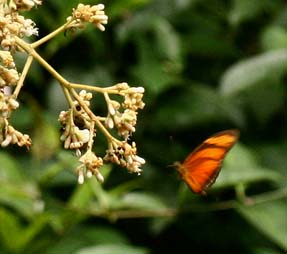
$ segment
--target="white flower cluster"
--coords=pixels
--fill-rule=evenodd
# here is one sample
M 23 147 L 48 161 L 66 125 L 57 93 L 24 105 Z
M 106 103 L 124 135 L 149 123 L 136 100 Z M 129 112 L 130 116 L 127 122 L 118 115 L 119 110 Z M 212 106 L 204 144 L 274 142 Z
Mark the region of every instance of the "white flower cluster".
M 6 0 L 0 2 L 0 43 L 1 47 L 6 50 L 13 50 L 17 49 L 17 45 L 16 45 L 14 36 L 17 36 L 21 38 L 25 36 L 28 37 L 32 35 L 38 35 L 38 28 L 35 27 L 35 23 L 30 19 L 27 19 L 23 16 L 18 13 L 19 9 L 20 10 L 26 9 L 24 10 L 30 9 L 36 5 L 41 4 L 41 1 L 37 0 L 19 0 L 15 1 L 11 0 Z
M 8 118 L 11 112 L 19 107 L 19 105 L 18 101 L 15 100 L 11 95 L 7 95 L 5 94 L 5 90 L 8 88 L 6 86 L 6 89 L 4 88 L 1 90 L 0 91 L 0 107 L 1 117 Z
M 10 125 L 7 124 L 4 130 L 4 135 L 2 136 L 1 137 L 1 146 L 4 147 L 8 146 L 10 144 L 16 144 L 19 146 L 26 146 L 28 149 L 31 145 L 31 141 L 30 137 L 26 134 L 22 134 L 22 133 L 16 130 Z M 2 137 L 4 136 L 4 138 Z
M 63 132 L 60 138 L 64 143 L 64 149 L 75 149 L 78 156 L 82 155 L 80 149 L 89 141 L 90 137 L 90 121 L 87 114 L 85 112 L 81 107 L 77 101 L 74 101 L 73 104 L 75 106 L 67 111 L 61 111 L 59 117 L 59 121 L 63 127 Z M 92 98 L 92 93 L 87 93 L 84 89 L 78 94 L 81 98 L 83 103 L 90 107 L 90 101 Z M 81 125 L 80 127 L 76 125 Z M 96 134 L 91 134 L 94 135 Z
M 101 157 L 97 157 L 91 150 L 87 150 L 87 151 L 79 160 L 82 164 L 77 168 L 78 174 L 78 180 L 79 184 L 80 184 L 84 183 L 85 175 L 89 178 L 91 178 L 94 174 L 100 182 L 104 182 L 104 178 L 100 172 L 99 169 L 103 164 L 103 161 Z
M 72 24 L 69 28 L 82 27 L 84 23 L 91 23 L 95 25 L 99 30 L 104 31 L 105 29 L 104 24 L 105 26 L 108 22 L 108 17 L 109 16 L 105 15 L 104 8 L 106 7 L 102 4 L 94 5 L 92 6 L 88 5 L 80 4 L 76 7 L 78 8 L 73 9 L 72 17 L 68 17 L 68 21 L 72 19 L 73 20 L 77 22 Z
M 120 83 L 115 86 L 119 89 L 119 93 L 124 97 L 124 102 L 120 104 L 118 101 L 112 100 L 106 94 L 106 101 L 108 105 L 108 114 L 106 118 L 105 124 L 108 128 L 112 129 L 112 128 L 116 127 L 118 131 L 118 135 L 123 137 L 127 141 L 131 134 L 136 131 L 135 127 L 137 122 L 137 109 L 143 109 L 145 104 L 142 100 L 144 91 L 144 87 L 134 87 L 130 88 L 127 83 Z
M 10 0 L 9 3 L 9 7 L 14 10 L 29 10 L 34 7 L 42 4 L 42 0 Z M 7 4 L 7 1 L 3 1 L 6 2 Z
M 115 142 L 111 143 L 109 148 L 106 152 L 106 154 L 104 158 L 105 161 L 109 161 L 111 162 L 127 168 L 130 172 L 139 174 L 143 171 L 139 168 L 144 164 L 145 164 L 145 160 L 139 156 L 137 154 L 136 142 L 132 142 L 132 145 L 128 144 L 125 140 L 119 144 Z
M 95 87 L 87 85 L 70 83 L 64 79 L 60 80 L 59 75 L 36 51 L 37 47 L 64 30 L 82 28 L 87 22 L 94 25 L 103 32 L 108 21 L 108 16 L 104 13 L 104 4 L 90 5 L 79 4 L 73 11 L 71 16 L 67 18 L 67 23 L 43 38 L 31 44 L 26 42 L 21 38 L 39 34 L 38 30 L 31 19 L 26 19 L 19 14 L 19 10 L 28 10 L 40 4 L 42 0 L 0 0 L 0 142 L 3 147 L 12 144 L 16 144 L 30 148 L 31 140 L 29 136 L 18 131 L 8 123 L 9 118 L 12 112 L 20 106 L 17 99 L 31 64 L 31 60 L 35 58 L 53 74 L 63 87 L 65 95 L 71 107 L 66 111 L 61 111 L 58 119 L 63 128 L 61 139 L 65 149 L 72 149 L 79 158 L 80 165 L 77 169 L 79 183 L 83 183 L 85 178 L 95 175 L 100 182 L 104 180 L 99 170 L 104 162 L 111 162 L 126 168 L 131 172 L 140 173 L 145 160 L 137 155 L 136 143 L 129 140 L 131 136 L 136 130 L 138 109 L 142 109 L 145 105 L 142 100 L 144 92 L 144 87 L 131 87 L 126 83 L 120 83 L 110 87 Z M 95 115 L 91 108 L 92 93 L 85 91 L 90 90 L 104 95 L 107 106 L 107 113 L 102 116 Z M 96 155 L 93 151 L 93 143 L 98 131 L 104 134 L 108 143 L 106 154 L 101 157 Z M 16 51 L 26 52 L 29 56 L 21 74 L 17 71 L 13 56 Z M 85 89 L 78 93 L 75 89 L 80 87 Z
M 20 146 L 26 146 L 28 149 L 31 145 L 31 139 L 27 134 L 23 134 L 10 125 L 8 119 L 13 111 L 19 107 L 19 104 L 15 97 L 12 93 L 20 78 L 20 75 L 17 70 L 13 57 L 11 53 L 18 49 L 15 40 L 15 36 L 21 37 L 34 35 L 38 35 L 38 30 L 35 26 L 35 23 L 30 19 L 26 19 L 17 12 L 20 10 L 29 10 L 36 5 L 41 4 L 41 1 L 37 0 L 0 0 L 0 45 L 2 49 L 0 53 L 0 114 L 1 124 L 0 129 L 1 133 L 0 136 L 1 146 L 4 147 L 10 144 L 16 144 Z
M 0 132 L 1 130 L 0 138 L 1 146 L 4 147 L 8 146 L 10 144 L 16 144 L 20 146 L 26 146 L 28 149 L 31 145 L 31 139 L 27 134 L 23 134 L 10 125 L 8 120 L 12 112 L 19 107 L 19 103 L 16 98 L 12 93 L 20 78 L 20 76 L 18 72 L 11 52 L 4 50 L 0 50 L 0 117 L 1 121 Z M 15 13 L 15 15 L 10 14 L 5 16 L 5 12 L 7 15 L 9 8 L 4 4 L 7 4 L 6 1 L 0 5 L 0 45 L 4 48 L 10 48 L 10 51 L 14 46 L 14 41 L 11 34 L 16 34 L 19 29 L 19 23 L 13 23 L 13 17 L 19 20 L 20 16 Z M 9 2 L 12 4 L 13 0 Z
M 63 132 L 61 139 L 64 143 L 64 148 L 75 150 L 81 164 L 77 169 L 78 175 L 78 182 L 83 183 L 85 178 L 94 175 L 101 183 L 104 179 L 99 170 L 104 161 L 113 163 L 121 166 L 127 168 L 129 172 L 141 174 L 141 167 L 146 161 L 137 155 L 137 150 L 135 141 L 129 144 L 128 141 L 132 133 L 136 131 L 137 115 L 137 110 L 144 107 L 143 99 L 144 88 L 140 87 L 131 87 L 126 83 L 120 83 L 111 87 L 103 88 L 103 92 L 107 105 L 108 112 L 106 117 L 94 115 L 90 109 L 90 102 L 92 98 L 92 94 L 83 90 L 79 92 L 79 98 L 72 102 L 71 108 L 67 111 L 60 112 L 59 120 L 63 128 Z M 92 146 L 97 130 L 101 130 L 107 138 L 108 144 L 108 148 L 104 157 L 102 158 L 96 155 L 92 150 Z M 108 129 L 113 129 L 117 130 L 118 134 L 124 140 L 119 140 L 110 134 Z M 123 97 L 122 103 L 114 99 L 110 99 L 110 95 Z M 96 118 L 99 122 L 95 121 Z

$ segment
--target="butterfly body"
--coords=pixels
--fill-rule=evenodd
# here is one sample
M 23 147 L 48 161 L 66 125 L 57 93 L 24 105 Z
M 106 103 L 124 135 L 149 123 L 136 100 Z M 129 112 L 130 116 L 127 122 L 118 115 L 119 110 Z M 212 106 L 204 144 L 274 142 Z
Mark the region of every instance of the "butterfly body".
M 227 153 L 237 141 L 239 136 L 239 131 L 235 130 L 227 130 L 215 134 L 207 139 L 200 145 L 191 153 L 186 158 L 183 163 L 177 162 L 173 164 L 183 179 L 187 184 L 193 192 L 200 194 L 204 194 L 207 189 L 215 182 L 217 177 L 219 173 L 224 159 Z

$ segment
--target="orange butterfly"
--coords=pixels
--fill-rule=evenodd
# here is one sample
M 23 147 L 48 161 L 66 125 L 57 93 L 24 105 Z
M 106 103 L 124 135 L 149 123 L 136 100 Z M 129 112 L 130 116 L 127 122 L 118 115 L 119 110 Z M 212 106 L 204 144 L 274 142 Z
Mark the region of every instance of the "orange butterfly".
M 227 153 L 237 141 L 239 137 L 239 130 L 227 130 L 215 134 L 207 139 L 201 144 L 186 158 L 182 164 L 180 162 L 176 162 L 172 165 L 177 169 L 183 179 L 193 192 L 200 194 L 205 194 L 205 191 L 215 182 L 218 175 L 220 171 L 223 160 Z

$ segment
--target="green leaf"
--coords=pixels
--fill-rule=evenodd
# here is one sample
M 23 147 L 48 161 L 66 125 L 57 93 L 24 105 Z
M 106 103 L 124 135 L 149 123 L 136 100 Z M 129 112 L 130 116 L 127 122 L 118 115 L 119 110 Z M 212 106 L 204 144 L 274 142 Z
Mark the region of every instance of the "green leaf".
M 112 195 L 114 199 L 115 198 L 118 198 L 127 193 L 135 189 L 140 185 L 140 180 L 138 179 L 134 179 L 136 180 L 132 180 L 124 182 L 118 185 L 113 187 L 113 188 L 108 191 L 109 195 Z
M 132 193 L 128 193 L 121 198 L 121 199 L 117 201 L 117 205 L 116 208 L 119 209 L 127 208 L 128 209 L 133 209 L 146 210 L 153 211 L 166 209 L 167 207 L 163 201 L 163 200 L 153 194 L 146 193 L 130 192 Z
M 218 58 L 229 57 L 234 57 L 239 55 L 238 49 L 228 40 L 225 38 L 220 37 L 220 35 L 216 34 L 209 33 L 209 32 L 204 30 L 202 31 L 196 31 L 192 34 L 188 34 L 186 38 L 183 39 L 183 43 L 188 53 L 205 56 L 209 57 L 212 56 L 217 59 L 218 56 Z
M 231 24 L 236 26 L 242 22 L 253 18 L 266 10 L 270 10 L 275 4 L 268 0 L 263 0 L 259 1 L 255 0 L 233 0 L 233 5 L 231 10 L 229 14 L 229 20 Z
M 128 240 L 123 233 L 122 233 L 115 228 L 106 226 L 105 227 L 96 225 L 98 226 L 91 227 L 87 227 L 83 228 L 82 234 L 83 238 L 90 242 L 90 243 L 105 244 L 111 243 L 122 244 L 128 244 Z
M 15 159 L 4 153 L 0 153 L 0 183 L 1 187 L 0 196 L 0 204 L 3 204 L 19 212 L 23 217 L 29 218 L 33 217 L 38 211 L 42 209 L 42 202 L 39 198 L 40 194 L 38 189 L 36 185 L 32 182 L 25 179 L 20 171 L 21 167 L 16 163 Z
M 152 122 L 148 123 L 152 128 L 178 129 L 189 126 L 203 125 L 212 122 L 230 121 L 234 122 L 238 125 L 244 125 L 245 120 L 241 110 L 234 101 L 222 96 L 218 94 L 216 90 L 205 85 L 197 84 L 191 84 L 190 88 L 184 89 L 178 94 L 174 94 L 172 97 L 172 103 L 168 100 L 164 101 L 159 109 L 157 110 Z
M 152 20 L 152 27 L 151 27 L 155 35 L 155 39 L 156 45 L 158 49 L 159 55 L 164 58 L 166 58 L 172 61 L 178 61 L 180 58 L 180 41 L 178 36 L 176 32 L 171 25 L 166 19 L 160 18 L 156 18 Z
M 20 172 L 20 166 L 18 165 L 16 160 L 8 154 L 1 152 L 0 153 L 0 182 L 3 181 L 10 181 L 15 183 L 17 182 L 21 182 L 24 180 L 23 176 Z
M 239 62 L 230 67 L 224 74 L 221 80 L 220 85 L 220 90 L 223 95 L 233 95 L 254 85 L 265 80 L 270 80 L 274 79 L 278 80 L 286 71 L 287 65 L 287 49 L 280 49 L 278 50 L 273 50 L 262 54 Z
M 145 254 L 149 253 L 147 249 L 146 248 L 136 247 L 131 245 L 117 244 L 102 244 L 104 245 L 99 245 L 92 247 L 84 248 L 74 253 L 77 254 L 124 254 Z
M 275 249 L 273 249 L 266 247 L 258 247 L 260 248 L 256 248 L 250 253 L 253 254 L 282 254 L 282 252 L 281 251 L 274 248 Z
M 100 213 L 104 211 L 105 211 L 105 209 L 111 206 L 111 198 L 106 190 L 104 190 L 103 185 L 97 181 L 95 177 L 90 178 L 92 179 L 86 179 L 85 183 L 81 185 L 78 185 L 74 192 L 69 201 L 69 206 L 74 207 L 78 209 L 82 209 L 86 210 L 88 206 L 89 207 L 92 207 L 94 212 L 96 211 Z M 103 173 L 104 177 L 108 175 L 110 170 L 108 166 L 101 168 L 101 172 Z M 106 170 L 103 169 L 106 168 Z
M 278 141 L 279 142 L 265 143 L 260 145 L 255 148 L 258 154 L 258 157 L 264 166 L 276 169 L 277 171 L 282 173 L 283 175 L 287 176 L 286 167 L 287 169 L 287 162 L 286 158 L 287 150 L 287 140 L 282 137 L 282 140 Z
M 11 250 L 12 249 L 16 250 L 14 246 L 18 246 L 19 245 L 18 241 L 20 240 L 18 239 L 20 231 L 19 224 L 19 218 L 2 208 L 0 208 L 0 222 L 1 220 L 0 227 L 0 231 L 1 241 L 6 248 Z
M 119 41 L 122 43 L 128 40 L 133 41 L 135 44 L 138 56 L 138 64 L 131 69 L 132 74 L 137 80 L 139 79 L 149 92 L 157 94 L 167 89 L 179 77 L 177 76 L 181 71 L 182 67 L 181 58 L 181 47 L 178 35 L 169 22 L 165 19 L 156 15 L 145 14 L 133 17 L 133 19 L 121 25 L 118 34 Z
M 286 217 L 287 205 L 286 198 L 283 200 L 277 200 L 254 205 L 250 206 L 238 205 L 237 211 L 247 220 L 262 233 L 279 246 L 287 251 L 287 243 L 286 239 L 287 233 L 287 222 Z
M 1 182 L 0 203 L 10 207 L 16 210 L 23 216 L 27 218 L 32 218 L 36 214 L 43 210 L 43 202 L 39 198 L 40 194 L 38 188 L 34 184 L 26 182 L 22 184 L 5 182 Z
M 261 36 L 261 40 L 262 48 L 266 51 L 283 48 L 287 48 L 287 37 L 286 28 L 279 26 L 274 26 L 274 25 L 266 28 L 263 32 Z
M 158 94 L 166 89 L 171 86 L 171 83 L 175 81 L 175 77 L 174 73 L 170 72 L 170 68 L 165 68 L 165 65 L 168 65 L 168 62 L 164 62 L 159 59 L 158 52 L 155 51 L 155 49 L 150 47 L 150 43 L 143 37 L 139 35 L 141 38 L 138 43 L 139 51 L 139 64 L 132 68 L 132 73 L 140 82 L 147 90 L 149 92 L 153 94 Z
M 88 183 L 84 183 L 86 184 L 78 185 L 74 192 L 71 196 L 69 202 L 68 201 L 69 206 L 78 208 L 79 209 L 84 208 L 82 209 L 86 208 L 93 198 L 94 197 L 93 192 L 91 187 Z
M 244 92 L 244 96 L 245 104 L 247 109 L 251 111 L 253 115 L 255 120 L 258 121 L 259 125 L 263 125 L 268 124 L 271 119 L 275 116 L 283 109 L 285 101 L 285 96 L 286 90 L 283 83 L 276 80 L 270 80 L 266 81 L 263 81 L 254 85 Z
M 55 161 L 51 161 L 47 166 L 45 166 L 41 172 L 36 172 L 34 173 L 38 173 L 39 181 L 41 185 L 50 185 L 48 186 L 60 185 L 75 184 L 77 181 L 76 177 L 75 172 L 76 167 L 79 165 L 78 158 L 71 153 L 70 151 L 60 150 L 58 153 Z
M 60 147 L 60 133 L 57 127 L 52 124 L 47 120 L 46 120 L 42 118 L 44 117 L 40 116 L 37 120 L 37 127 L 32 137 L 33 143 L 32 149 L 31 150 L 34 156 L 37 160 L 49 159 L 50 158 L 58 152 Z
M 228 154 L 224 161 L 223 167 L 214 187 L 219 188 L 230 186 L 234 186 L 242 184 L 246 185 L 251 183 L 265 180 L 279 182 L 283 180 L 283 176 L 276 171 L 271 169 L 262 167 L 256 160 L 255 157 L 251 151 L 242 145 L 238 143 Z
M 127 244 L 128 242 L 127 238 L 117 230 L 111 227 L 93 226 L 95 227 L 83 226 L 76 226 L 73 230 L 66 233 L 53 247 L 49 249 L 48 254 L 71 254 L 78 250 L 82 249 L 84 247 L 89 246 L 92 244 L 108 244 L 112 242 L 114 244 Z
M 178 34 L 170 22 L 166 19 L 160 16 L 152 13 L 145 12 L 141 14 L 136 14 L 129 19 L 122 23 L 117 30 L 117 36 L 120 43 L 125 43 L 128 41 L 132 41 L 136 42 L 136 46 L 140 46 L 140 41 L 144 38 L 149 44 L 153 46 L 148 48 L 151 50 L 152 48 L 159 58 L 163 58 L 168 59 L 174 61 L 179 61 L 181 56 L 181 47 L 180 38 Z M 138 36 L 141 36 L 139 41 Z
M 39 216 L 35 218 L 29 225 L 25 227 L 20 224 L 19 216 L 18 218 L 13 214 L 4 209 L 0 209 L 0 236 L 5 247 L 9 250 L 13 252 L 18 252 L 25 249 L 28 244 L 43 228 L 47 224 L 48 220 L 48 216 Z

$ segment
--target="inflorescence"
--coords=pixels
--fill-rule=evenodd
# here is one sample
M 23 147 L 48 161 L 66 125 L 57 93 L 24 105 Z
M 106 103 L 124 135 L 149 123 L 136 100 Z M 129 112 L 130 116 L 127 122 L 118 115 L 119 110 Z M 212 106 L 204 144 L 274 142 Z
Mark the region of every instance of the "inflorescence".
M 65 79 L 37 53 L 36 48 L 61 32 L 72 31 L 85 28 L 86 24 L 91 23 L 101 31 L 105 30 L 108 19 L 104 11 L 104 5 L 100 4 L 92 6 L 81 4 L 74 8 L 71 16 L 67 18 L 67 22 L 53 32 L 33 43 L 26 43 L 22 38 L 38 34 L 38 29 L 33 21 L 19 14 L 20 10 L 29 10 L 33 7 L 41 4 L 41 0 L 1 0 L 0 5 L 0 42 L 1 46 L 0 55 L 0 141 L 2 148 L 15 143 L 20 146 L 25 146 L 29 149 L 32 143 L 31 138 L 17 130 L 9 123 L 10 116 L 19 106 L 17 99 L 33 60 L 38 61 L 59 83 L 62 87 L 69 106 L 68 110 L 60 112 L 58 120 L 62 126 L 61 140 L 65 149 L 75 150 L 75 155 L 79 157 L 79 165 L 76 170 L 79 183 L 83 183 L 85 178 L 95 176 L 101 183 L 104 179 L 99 168 L 107 161 L 127 168 L 129 172 L 141 173 L 141 167 L 146 161 L 137 155 L 136 142 L 130 142 L 130 137 L 136 130 L 138 109 L 143 109 L 145 104 L 142 100 L 144 92 L 144 87 L 131 87 L 125 82 L 106 87 L 72 83 Z M 106 115 L 102 116 L 95 115 L 90 108 L 94 93 L 101 93 L 105 100 L 107 111 Z M 105 155 L 101 157 L 94 152 L 94 142 L 99 131 L 106 137 L 108 145 Z M 16 67 L 13 56 L 15 52 L 27 53 L 28 56 L 23 70 L 19 72 Z M 112 135 L 112 129 L 116 129 L 117 135 Z

